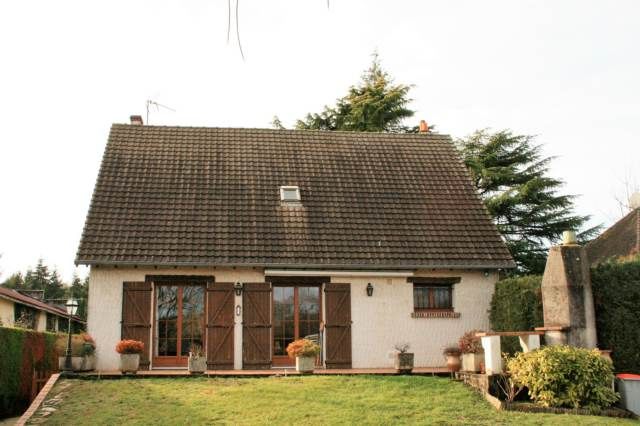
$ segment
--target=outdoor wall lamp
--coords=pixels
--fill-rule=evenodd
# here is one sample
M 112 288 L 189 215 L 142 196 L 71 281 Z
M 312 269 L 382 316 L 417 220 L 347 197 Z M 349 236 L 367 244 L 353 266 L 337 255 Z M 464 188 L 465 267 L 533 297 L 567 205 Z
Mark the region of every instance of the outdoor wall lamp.
M 370 297 L 373 295 L 373 289 L 374 289 L 372 284 L 370 283 L 369 282 L 366 288 L 367 296 Z
M 69 298 L 66 303 L 66 311 L 69 316 L 68 321 L 68 333 L 67 346 L 65 354 L 65 360 L 63 374 L 69 374 L 73 372 L 72 362 L 71 339 L 71 330 L 72 316 L 76 314 L 78 307 L 78 301 L 72 298 Z
M 236 283 L 234 286 L 234 288 L 236 296 L 241 296 L 243 288 L 242 284 L 240 282 L 236 282 Z

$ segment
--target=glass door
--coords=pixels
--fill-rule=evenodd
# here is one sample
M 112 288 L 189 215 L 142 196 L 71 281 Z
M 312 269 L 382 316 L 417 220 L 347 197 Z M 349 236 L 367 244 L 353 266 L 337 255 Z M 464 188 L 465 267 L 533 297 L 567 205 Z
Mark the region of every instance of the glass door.
M 320 286 L 273 286 L 273 366 L 292 366 L 296 361 L 289 358 L 286 351 L 288 344 L 299 338 L 308 338 L 318 343 L 319 336 L 321 315 Z
M 203 347 L 204 324 L 204 298 L 205 290 L 203 286 L 178 285 L 156 285 L 156 308 L 154 338 L 154 352 L 153 365 L 157 367 L 183 367 L 187 365 L 189 351 L 194 344 Z

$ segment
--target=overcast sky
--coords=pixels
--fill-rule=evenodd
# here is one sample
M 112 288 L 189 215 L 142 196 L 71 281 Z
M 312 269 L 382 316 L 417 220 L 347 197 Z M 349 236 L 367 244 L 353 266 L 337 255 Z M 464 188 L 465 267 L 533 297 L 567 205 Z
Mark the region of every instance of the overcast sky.
M 330 0 L 287 1 L 239 0 L 239 29 L 245 60 L 239 56 L 234 15 L 227 45 L 227 1 L 17 1 L 0 1 L 0 272 L 0 279 L 33 265 L 40 256 L 69 279 L 74 270 L 73 262 L 111 122 L 126 123 L 130 114 L 144 114 L 147 98 L 176 109 L 151 112 L 150 124 L 250 127 L 267 127 L 276 113 L 286 126 L 342 96 L 369 65 L 372 51 L 378 50 L 384 67 L 401 83 L 414 84 L 412 108 L 416 110 L 415 125 L 421 118 L 436 125 L 438 131 L 460 137 L 484 127 L 537 135 L 547 154 L 557 156 L 551 174 L 566 181 L 566 192 L 582 195 L 576 200 L 578 213 L 594 215 L 594 222 L 609 225 L 621 216 L 613 194 L 622 193 L 625 176 L 638 180 L 640 145 L 637 136 L 640 116 L 640 1 L 444 1 L 362 1 Z

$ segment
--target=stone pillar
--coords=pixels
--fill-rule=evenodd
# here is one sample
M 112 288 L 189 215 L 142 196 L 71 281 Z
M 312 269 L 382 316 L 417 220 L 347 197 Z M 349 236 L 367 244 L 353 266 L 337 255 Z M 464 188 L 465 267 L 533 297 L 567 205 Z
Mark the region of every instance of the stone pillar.
M 487 375 L 500 374 L 502 373 L 502 360 L 500 336 L 498 335 L 491 335 L 487 336 L 481 336 L 481 342 L 484 350 L 485 366 L 485 372 Z
M 530 352 L 539 348 L 540 346 L 540 336 L 537 334 L 531 334 L 527 335 L 520 335 L 519 340 L 521 347 L 525 353 Z
M 558 338 L 561 336 L 547 336 L 547 344 L 559 343 L 563 340 L 569 345 L 587 348 L 595 348 L 597 343 L 596 338 L 595 315 L 590 276 L 589 264 L 585 249 L 577 244 L 553 246 L 550 250 L 542 281 L 542 296 L 545 328 L 564 329 L 565 339 Z

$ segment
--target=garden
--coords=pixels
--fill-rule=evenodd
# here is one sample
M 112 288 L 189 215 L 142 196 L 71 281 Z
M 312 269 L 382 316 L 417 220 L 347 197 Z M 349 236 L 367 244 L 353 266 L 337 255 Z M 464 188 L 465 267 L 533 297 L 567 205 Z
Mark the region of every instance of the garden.
M 613 424 L 635 424 L 629 420 L 602 417 L 496 411 L 478 394 L 461 383 L 446 378 L 418 376 L 310 376 L 300 376 L 257 378 L 210 378 L 202 377 L 170 378 L 124 378 L 116 380 L 86 380 L 76 379 L 60 380 L 51 392 L 44 406 L 50 414 L 46 416 L 47 424 L 57 425 L 78 424 L 202 424 L 221 423 L 244 424 L 458 424 L 492 425 L 499 424 L 540 424 L 544 423 L 594 425 Z

